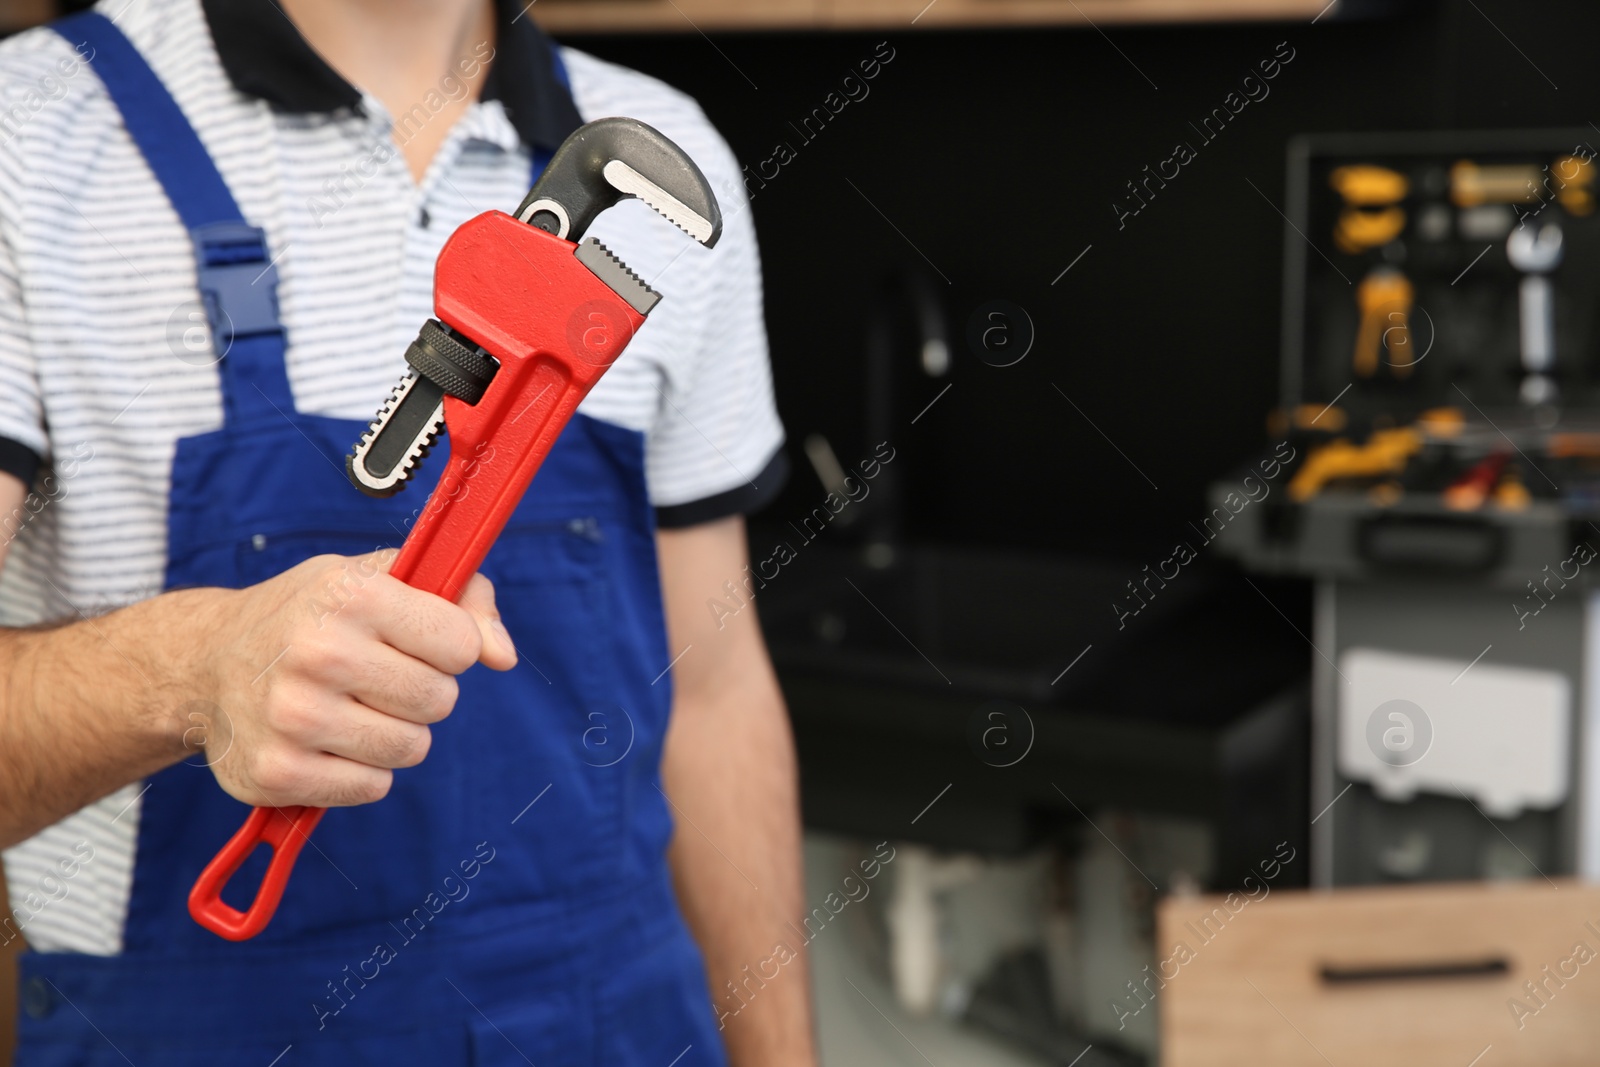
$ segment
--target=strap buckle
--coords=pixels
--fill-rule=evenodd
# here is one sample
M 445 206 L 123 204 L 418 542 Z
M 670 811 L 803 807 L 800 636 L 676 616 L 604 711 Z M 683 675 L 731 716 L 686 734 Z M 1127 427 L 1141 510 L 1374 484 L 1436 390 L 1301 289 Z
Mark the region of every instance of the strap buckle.
M 197 262 L 198 286 L 218 349 L 224 352 L 236 338 L 282 330 L 277 299 L 277 271 L 269 256 L 265 231 L 243 222 L 219 222 L 198 227 L 191 231 Z

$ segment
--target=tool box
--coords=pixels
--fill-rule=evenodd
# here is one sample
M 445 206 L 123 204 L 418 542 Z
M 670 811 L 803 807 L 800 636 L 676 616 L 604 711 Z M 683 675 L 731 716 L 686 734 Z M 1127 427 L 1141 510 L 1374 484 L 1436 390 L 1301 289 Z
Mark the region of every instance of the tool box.
M 1578 541 L 1600 538 L 1589 522 L 1600 519 L 1600 331 L 1595 294 L 1600 287 L 1600 218 L 1593 130 L 1319 136 L 1299 139 L 1290 148 L 1280 409 L 1271 420 L 1275 440 L 1289 439 L 1297 454 L 1284 491 L 1231 519 L 1230 549 L 1259 571 L 1376 578 L 1392 570 L 1439 572 L 1521 588 L 1544 567 L 1565 561 Z
M 1303 575 L 1317 582 L 1311 644 L 1314 722 L 1313 812 L 1335 804 L 1313 827 L 1313 881 L 1325 884 L 1600 872 L 1600 822 L 1590 817 L 1581 751 L 1589 582 L 1600 543 L 1600 232 L 1597 131 L 1587 129 L 1320 135 L 1296 139 L 1289 152 L 1280 408 L 1269 417 L 1270 458 L 1212 486 L 1204 534 L 1251 572 Z

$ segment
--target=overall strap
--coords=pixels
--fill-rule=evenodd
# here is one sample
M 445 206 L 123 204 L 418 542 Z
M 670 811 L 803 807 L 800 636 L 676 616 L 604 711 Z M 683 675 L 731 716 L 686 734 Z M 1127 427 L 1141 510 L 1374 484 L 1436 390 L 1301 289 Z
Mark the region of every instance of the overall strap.
M 549 41 L 549 50 L 557 80 L 570 97 L 572 89 L 570 73 L 561 55 L 560 46 L 553 41 Z M 530 146 L 532 159 L 532 183 L 536 183 L 554 155 L 554 150 L 539 146 Z
M 285 369 L 286 336 L 278 311 L 277 273 L 268 250 L 265 231 L 247 223 L 216 165 L 174 99 L 134 45 L 107 17 L 92 11 L 57 20 L 51 27 L 87 58 L 123 117 L 123 123 L 190 234 L 196 257 L 198 287 L 220 364 L 225 418 L 229 424 L 256 417 L 286 415 L 294 409 Z

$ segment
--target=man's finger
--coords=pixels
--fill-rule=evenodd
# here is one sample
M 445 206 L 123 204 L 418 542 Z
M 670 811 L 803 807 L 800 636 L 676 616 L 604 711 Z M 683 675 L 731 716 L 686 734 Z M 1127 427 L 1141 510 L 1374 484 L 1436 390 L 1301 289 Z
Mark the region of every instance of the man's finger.
M 459 686 L 455 676 L 439 671 L 391 647 L 381 646 L 346 678 L 340 680 L 346 693 L 368 708 L 417 724 L 430 725 L 443 720 L 451 712 L 459 695 Z
M 392 769 L 416 766 L 424 759 L 431 746 L 431 734 L 428 727 L 376 711 L 352 700 L 345 704 L 340 714 L 327 716 L 323 727 L 309 742 L 327 754 L 379 769 Z
M 357 603 L 359 616 L 379 640 L 404 653 L 450 674 L 462 674 L 481 658 L 484 639 L 472 615 L 441 597 L 415 589 L 387 576 L 380 576 L 367 585 Z
M 477 624 L 482 635 L 482 651 L 480 662 L 492 669 L 502 671 L 509 670 L 516 665 L 518 654 L 513 640 L 501 621 L 492 584 L 481 574 L 475 574 L 469 582 L 459 605 L 468 612 Z

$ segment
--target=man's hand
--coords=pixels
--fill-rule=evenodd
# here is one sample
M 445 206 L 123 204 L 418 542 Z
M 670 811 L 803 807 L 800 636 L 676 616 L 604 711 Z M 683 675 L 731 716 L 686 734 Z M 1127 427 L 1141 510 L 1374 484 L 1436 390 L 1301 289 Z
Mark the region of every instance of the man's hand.
M 393 551 L 365 557 L 319 556 L 248 590 L 220 593 L 214 603 L 215 638 L 206 653 L 211 691 L 226 720 L 204 731 L 204 747 L 219 784 L 236 799 L 258 806 L 312 805 L 324 807 L 364 804 L 383 798 L 392 786 L 393 769 L 418 765 L 431 747 L 431 725 L 450 715 L 459 693 L 456 677 L 478 662 L 500 671 L 516 663 L 515 648 L 499 621 L 492 586 L 481 574 L 473 577 L 459 605 L 410 587 L 387 574 Z
M 509 639 L 499 632 L 492 588 L 475 576 L 459 607 L 388 577 L 386 558 L 319 557 L 247 590 L 196 588 L 165 593 L 114 611 L 23 629 L 0 627 L 0 848 L 13 845 L 103 796 L 191 756 L 201 742 L 224 789 L 247 803 L 345 805 L 378 799 L 388 790 L 393 767 L 413 765 L 428 752 L 428 725 L 447 715 L 455 699 L 454 675 L 476 663 L 507 670 L 516 660 Z M 21 507 L 27 490 L 16 477 L 0 471 L 0 516 Z M 189 710 L 198 704 L 225 708 L 222 718 L 199 729 Z M 0 539 L 0 564 L 9 545 Z

